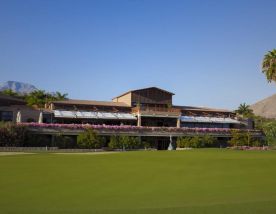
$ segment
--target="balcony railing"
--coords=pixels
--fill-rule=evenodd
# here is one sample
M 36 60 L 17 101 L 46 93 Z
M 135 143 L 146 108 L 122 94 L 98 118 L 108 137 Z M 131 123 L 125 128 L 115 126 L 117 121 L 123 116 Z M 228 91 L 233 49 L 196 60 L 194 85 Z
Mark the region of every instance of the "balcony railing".
M 165 108 L 167 107 L 156 107 L 140 106 L 141 107 L 136 107 L 132 108 L 132 112 L 134 113 L 138 113 L 138 112 L 142 115 L 146 115 L 159 116 L 157 115 L 164 116 L 180 116 L 181 114 L 181 110 L 176 108 L 171 107 Z

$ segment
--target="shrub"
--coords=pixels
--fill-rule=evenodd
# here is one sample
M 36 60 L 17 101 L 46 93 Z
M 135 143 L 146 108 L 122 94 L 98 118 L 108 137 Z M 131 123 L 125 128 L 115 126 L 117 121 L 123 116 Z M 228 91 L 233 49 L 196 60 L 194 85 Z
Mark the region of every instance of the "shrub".
M 138 137 L 134 137 L 123 135 L 121 136 L 111 136 L 110 141 L 108 145 L 110 148 L 115 149 L 135 149 L 142 148 L 144 146 L 143 143 L 141 143 L 139 138 Z
M 178 148 L 187 148 L 189 143 L 189 138 L 187 137 L 178 137 L 176 143 Z
M 216 138 L 212 136 L 207 134 L 207 135 L 202 136 L 202 141 L 205 147 L 214 147 L 217 143 L 217 138 Z
M 24 144 L 26 133 L 26 128 L 23 126 L 17 126 L 16 124 L 9 122 L 0 122 L 0 146 L 23 146 Z
M 110 139 L 110 141 L 108 145 L 108 147 L 112 148 L 113 149 L 122 149 L 122 145 L 120 143 L 119 137 L 114 135 L 115 136 L 111 136 Z
M 196 136 L 188 137 L 178 137 L 177 140 L 177 147 L 182 148 L 197 148 L 210 147 L 215 146 L 216 142 L 217 142 L 216 138 L 210 135 L 205 135 L 201 136 L 197 135 Z
M 268 145 L 273 146 L 275 146 L 276 144 L 276 121 L 272 121 L 265 123 L 263 126 L 263 130 L 266 137 L 266 142 L 267 140 Z
M 204 147 L 204 144 L 201 137 L 199 136 L 195 136 L 191 138 L 190 141 L 190 147 L 193 148 L 200 148 Z
M 151 146 L 149 142 L 145 141 L 144 142 L 143 140 L 142 145 L 145 149 L 149 149 Z
M 98 136 L 96 132 L 92 129 L 87 129 L 77 137 L 77 143 L 80 148 L 92 149 L 101 148 L 102 148 L 103 144 L 103 142 L 102 138 Z
M 242 146 L 246 145 L 249 146 L 248 144 L 250 143 L 247 143 L 251 141 L 250 140 L 249 138 L 252 136 L 246 134 L 244 131 L 238 130 L 232 130 L 231 133 L 231 138 L 228 143 L 231 145 L 229 146 Z
M 182 148 L 189 148 L 194 147 L 194 145 L 192 144 L 197 143 L 192 141 L 193 137 L 178 137 L 177 140 L 177 147 Z
M 55 145 L 51 145 L 51 136 L 49 135 L 45 135 L 35 134 L 27 133 L 26 139 L 24 145 L 24 146 L 37 147 L 53 146 Z
M 137 149 L 142 147 L 142 143 L 140 141 L 139 137 L 131 137 L 127 136 L 126 141 L 125 148 L 130 149 Z
M 184 146 L 182 144 L 182 137 L 178 137 L 176 143 L 178 148 L 184 148 Z
M 72 139 L 74 138 L 70 136 L 58 135 L 56 136 L 54 136 L 54 145 L 51 146 L 55 146 L 61 148 L 72 148 L 76 147 L 76 143 L 74 139 Z
M 258 138 L 254 138 L 251 132 L 242 130 L 234 130 L 230 133 L 232 133 L 232 136 L 229 142 L 230 146 L 260 146 L 264 145 L 264 143 L 262 139 Z
M 252 142 L 251 146 L 256 147 L 262 146 L 263 145 L 261 141 L 257 139 L 253 141 Z
M 131 141 L 129 136 L 119 136 L 119 143 L 123 149 L 126 149 L 130 147 L 131 145 Z

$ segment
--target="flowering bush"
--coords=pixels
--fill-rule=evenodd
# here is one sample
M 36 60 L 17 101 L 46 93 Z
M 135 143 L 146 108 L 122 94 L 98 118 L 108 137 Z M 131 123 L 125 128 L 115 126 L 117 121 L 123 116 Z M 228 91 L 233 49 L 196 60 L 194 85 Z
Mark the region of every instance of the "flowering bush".
M 234 130 L 238 130 L 239 129 L 217 128 L 190 128 L 184 127 L 180 128 L 174 127 L 150 127 L 142 126 L 144 127 L 134 126 L 124 125 L 120 126 L 116 125 L 103 125 L 81 124 L 69 124 L 49 123 L 21 123 L 17 125 L 20 126 L 32 128 L 36 128 L 41 129 L 39 128 L 56 129 L 69 129 L 78 130 L 93 129 L 97 131 L 108 132 L 155 132 L 184 133 L 205 134 L 211 133 L 224 134 L 226 133 L 229 134 Z M 250 131 L 251 133 L 255 132 L 257 133 L 260 131 L 254 130 L 244 130 L 246 131 Z
M 21 126 L 33 128 L 51 128 L 56 129 L 60 128 L 65 129 L 72 129 L 76 130 L 81 129 L 79 130 L 86 129 L 91 129 L 105 131 L 112 131 L 117 132 L 115 131 L 130 132 L 138 132 L 142 131 L 155 132 L 164 132 L 185 133 L 230 133 L 232 132 L 230 131 L 234 129 L 222 128 L 190 128 L 184 127 L 180 128 L 174 127 L 142 127 L 126 125 L 119 126 L 117 125 L 102 125 L 80 124 L 71 124 L 43 123 L 42 124 L 36 123 L 21 123 L 17 126 Z M 250 132 L 254 132 L 256 130 L 250 130 Z

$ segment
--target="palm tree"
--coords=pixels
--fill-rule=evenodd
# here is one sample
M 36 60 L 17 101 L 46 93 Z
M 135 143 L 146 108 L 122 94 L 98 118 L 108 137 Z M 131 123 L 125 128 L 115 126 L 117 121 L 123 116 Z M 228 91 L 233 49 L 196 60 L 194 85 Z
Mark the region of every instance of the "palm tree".
M 57 101 L 69 99 L 67 98 L 68 94 L 63 94 L 59 92 L 53 93 L 46 92 L 43 90 L 37 90 L 28 94 L 25 99 L 26 100 L 28 105 L 31 106 L 35 106 L 39 108 L 44 108 L 45 106 L 45 104 L 47 104 L 51 101 Z
M 276 83 L 276 49 L 272 49 L 274 50 L 268 52 L 264 57 L 262 64 L 262 72 L 265 74 L 268 81 L 268 82 L 275 81 Z
M 253 116 L 253 110 L 249 108 L 251 107 L 245 103 L 241 103 L 243 104 L 240 104 L 237 110 L 235 110 L 235 114 L 236 113 L 245 117 L 249 117 Z
M 68 99 L 67 96 L 69 95 L 67 93 L 63 94 L 57 91 L 55 94 L 55 98 L 58 100 L 64 100 Z
M 46 92 L 43 90 L 37 90 L 35 91 L 34 91 L 28 94 L 25 99 L 26 100 L 28 105 L 31 106 L 35 106 L 39 108 L 43 108 L 47 98 Z

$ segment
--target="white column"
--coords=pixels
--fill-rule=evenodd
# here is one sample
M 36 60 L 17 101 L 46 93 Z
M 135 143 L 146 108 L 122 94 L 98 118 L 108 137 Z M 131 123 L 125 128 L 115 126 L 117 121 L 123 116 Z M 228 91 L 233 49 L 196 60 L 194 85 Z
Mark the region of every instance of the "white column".
M 140 128 L 141 124 L 141 116 L 140 112 L 138 112 L 137 117 L 137 126 L 139 126 Z
M 177 128 L 179 128 L 181 127 L 180 115 L 177 119 L 177 126 L 176 124 Z

